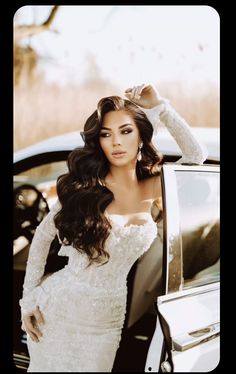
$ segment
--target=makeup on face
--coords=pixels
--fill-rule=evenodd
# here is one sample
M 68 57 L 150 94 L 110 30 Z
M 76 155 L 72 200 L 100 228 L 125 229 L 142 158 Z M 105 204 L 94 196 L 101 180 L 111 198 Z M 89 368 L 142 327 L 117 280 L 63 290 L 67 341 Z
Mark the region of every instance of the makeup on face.
M 109 112 L 105 115 L 100 131 L 100 143 L 103 150 L 107 158 L 111 161 L 115 159 L 127 159 L 127 161 L 132 160 L 136 156 L 138 147 L 139 136 L 137 127 L 132 118 L 127 112 L 123 111 L 112 111 L 114 112 Z
M 124 125 L 119 126 L 119 129 L 124 129 L 121 132 L 121 134 L 126 135 L 132 132 L 133 130 L 133 125 L 128 123 L 126 124 L 122 124 Z M 100 136 L 103 137 L 110 137 L 113 129 L 103 126 L 101 128 Z M 106 130 L 108 131 L 105 131 Z

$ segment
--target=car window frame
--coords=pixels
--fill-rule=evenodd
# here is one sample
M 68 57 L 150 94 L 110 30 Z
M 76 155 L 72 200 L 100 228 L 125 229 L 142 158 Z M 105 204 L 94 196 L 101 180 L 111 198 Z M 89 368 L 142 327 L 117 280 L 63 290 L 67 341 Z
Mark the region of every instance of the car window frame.
M 213 172 L 220 173 L 220 164 L 215 164 L 191 165 L 171 163 L 164 163 L 161 170 L 163 204 L 164 208 L 163 223 L 163 294 L 167 294 L 183 290 L 184 279 L 183 278 L 183 254 L 182 247 L 180 217 L 177 187 L 177 179 L 175 173 L 177 171 Z M 171 255 L 174 258 L 171 260 Z

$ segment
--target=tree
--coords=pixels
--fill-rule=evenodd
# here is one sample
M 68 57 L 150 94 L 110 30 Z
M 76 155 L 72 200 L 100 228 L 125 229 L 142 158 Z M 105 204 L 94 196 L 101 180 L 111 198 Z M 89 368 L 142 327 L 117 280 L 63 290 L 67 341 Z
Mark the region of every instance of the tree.
M 28 25 L 16 25 L 14 28 L 14 84 L 18 85 L 22 79 L 23 75 L 28 80 L 32 81 L 34 77 L 39 58 L 39 56 L 35 50 L 30 46 L 24 46 L 20 44 L 20 41 L 25 38 L 34 36 L 44 31 L 49 31 L 52 24 L 57 12 L 58 12 L 59 6 L 53 6 L 47 18 L 43 23 L 38 25 L 34 24 Z
M 14 31 L 14 42 L 16 43 L 23 38 L 33 36 L 43 31 L 48 31 L 52 23 L 59 8 L 59 6 L 54 6 L 51 11 L 46 21 L 39 25 L 31 24 L 33 25 L 19 25 L 15 26 Z

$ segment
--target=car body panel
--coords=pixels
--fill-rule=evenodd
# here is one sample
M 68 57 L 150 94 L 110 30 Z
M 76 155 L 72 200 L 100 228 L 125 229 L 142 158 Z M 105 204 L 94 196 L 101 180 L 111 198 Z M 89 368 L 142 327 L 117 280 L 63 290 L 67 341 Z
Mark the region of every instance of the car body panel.
M 175 372 L 210 372 L 214 370 L 218 366 L 220 358 L 219 352 L 220 342 L 220 336 L 214 338 L 214 340 L 208 341 L 201 345 L 195 347 L 190 350 L 181 353 L 181 355 L 177 354 L 177 355 L 173 354 L 173 358 L 174 362 Z
M 157 301 L 157 305 L 162 326 L 165 332 L 171 354 L 174 372 L 201 372 L 204 367 L 204 372 L 212 371 L 218 365 L 220 356 L 219 345 L 219 336 L 220 330 L 219 325 L 220 317 L 219 304 L 220 300 L 219 283 L 217 282 L 212 284 L 163 296 L 158 297 Z

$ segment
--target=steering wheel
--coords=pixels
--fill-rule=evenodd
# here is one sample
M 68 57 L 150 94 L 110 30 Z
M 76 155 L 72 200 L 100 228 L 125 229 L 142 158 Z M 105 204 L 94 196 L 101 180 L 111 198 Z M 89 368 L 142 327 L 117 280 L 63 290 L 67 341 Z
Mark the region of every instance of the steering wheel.
M 31 243 L 34 233 L 36 228 L 43 219 L 47 214 L 49 210 L 48 204 L 46 199 L 40 191 L 34 186 L 30 184 L 24 184 L 19 186 L 14 189 L 14 236 L 13 240 L 17 239 L 19 236 L 23 236 Z

